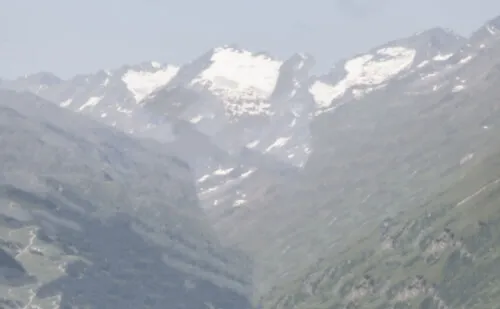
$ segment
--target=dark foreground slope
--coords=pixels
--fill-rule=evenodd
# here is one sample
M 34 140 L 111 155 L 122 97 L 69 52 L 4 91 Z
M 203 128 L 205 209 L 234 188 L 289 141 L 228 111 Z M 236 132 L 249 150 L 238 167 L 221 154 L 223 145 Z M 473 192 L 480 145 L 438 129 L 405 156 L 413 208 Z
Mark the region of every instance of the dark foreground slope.
M 195 188 L 187 166 L 152 143 L 133 140 L 110 129 L 61 109 L 32 95 L 1 91 L 0 99 L 0 308 L 144 308 L 218 308 L 222 309 L 249 308 L 247 297 L 250 261 L 238 253 L 221 247 L 210 231 L 198 206 Z
M 307 203 L 316 207 L 303 222 L 305 227 L 315 225 L 315 241 L 311 241 L 309 250 L 328 252 L 316 265 L 299 271 L 296 279 L 273 290 L 264 301 L 268 308 L 361 308 L 368 309 L 409 308 L 415 309 L 460 308 L 497 308 L 500 301 L 499 277 L 500 255 L 500 138 L 500 100 L 499 41 L 495 40 L 469 59 L 468 64 L 455 71 L 441 73 L 433 83 L 449 85 L 428 93 L 413 94 L 411 84 L 402 89 L 386 89 L 365 100 L 341 109 L 316 123 L 316 147 L 303 178 L 303 184 L 313 183 L 296 192 L 295 203 Z M 452 91 L 453 82 L 459 79 L 467 81 L 461 91 Z M 310 194 L 307 201 L 298 199 L 315 190 L 323 194 Z

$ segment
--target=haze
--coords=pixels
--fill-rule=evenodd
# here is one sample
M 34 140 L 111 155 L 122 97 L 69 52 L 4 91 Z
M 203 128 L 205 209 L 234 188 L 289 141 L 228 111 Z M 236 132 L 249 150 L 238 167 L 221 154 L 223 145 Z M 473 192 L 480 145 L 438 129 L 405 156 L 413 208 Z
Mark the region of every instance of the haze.
M 297 51 L 309 52 L 315 56 L 322 71 L 341 57 L 351 55 L 392 39 L 436 26 L 447 27 L 465 35 L 500 12 L 500 2 L 496 0 L 471 1 L 467 0 L 376 1 L 372 0 L 321 0 L 299 1 L 295 0 L 253 1 L 215 0 L 210 1 L 108 0 L 69 1 L 65 0 L 0 0 L 0 76 L 10 78 L 39 71 L 50 71 L 62 77 L 151 60 L 177 64 L 181 64 L 203 53 L 212 47 L 232 42 L 254 51 L 267 51 L 279 57 L 285 57 Z

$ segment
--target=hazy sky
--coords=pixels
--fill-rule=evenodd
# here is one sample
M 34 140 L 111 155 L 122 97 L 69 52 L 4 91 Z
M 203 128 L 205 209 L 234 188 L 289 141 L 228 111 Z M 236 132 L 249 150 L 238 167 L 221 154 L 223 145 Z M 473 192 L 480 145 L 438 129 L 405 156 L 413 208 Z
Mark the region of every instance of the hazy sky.
M 43 70 L 54 72 L 62 77 L 151 60 L 180 64 L 196 57 L 215 46 L 234 43 L 253 51 L 267 51 L 279 57 L 289 56 L 295 51 L 304 51 L 313 54 L 317 59 L 318 66 L 326 68 L 339 58 L 363 51 L 381 43 L 435 26 L 442 26 L 451 28 L 462 34 L 467 34 L 487 20 L 500 14 L 500 0 L 421 0 L 417 1 L 397 0 L 224 0 L 65 0 L 0 0 L 0 77 L 12 77 Z

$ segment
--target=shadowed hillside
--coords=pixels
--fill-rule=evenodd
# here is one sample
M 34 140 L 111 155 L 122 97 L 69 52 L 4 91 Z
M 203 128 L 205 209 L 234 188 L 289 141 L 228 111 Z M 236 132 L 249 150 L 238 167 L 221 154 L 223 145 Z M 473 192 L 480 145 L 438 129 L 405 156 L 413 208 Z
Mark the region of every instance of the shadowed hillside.
M 235 251 L 221 247 L 206 223 L 204 215 L 199 207 L 191 172 L 183 162 L 170 155 L 155 143 L 135 140 L 115 131 L 59 108 L 32 95 L 0 92 L 0 159 L 1 163 L 0 194 L 1 211 L 0 218 L 0 294 L 3 308 L 51 308 L 57 304 L 61 308 L 200 308 L 249 308 L 248 296 L 250 292 L 250 260 Z

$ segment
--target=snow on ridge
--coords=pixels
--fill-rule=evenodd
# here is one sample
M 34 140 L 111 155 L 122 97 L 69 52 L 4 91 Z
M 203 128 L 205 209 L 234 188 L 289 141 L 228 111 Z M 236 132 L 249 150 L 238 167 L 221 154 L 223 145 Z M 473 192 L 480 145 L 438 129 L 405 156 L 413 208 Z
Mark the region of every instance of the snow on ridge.
M 278 137 L 274 142 L 274 143 L 267 147 L 265 151 L 266 153 L 270 151 L 275 148 L 279 148 L 285 145 L 291 138 L 292 137 Z
M 153 72 L 145 71 L 128 70 L 122 77 L 122 80 L 133 95 L 136 101 L 139 102 L 154 91 L 167 84 L 175 77 L 179 70 L 179 67 L 169 65 L 163 68 Z M 151 64 L 153 68 L 157 69 L 159 67 L 159 63 L 153 61 Z
M 497 30 L 494 26 L 488 25 L 487 24 L 486 29 L 491 35 L 495 35 L 496 34 L 498 29 Z
M 461 84 L 454 86 L 452 90 L 453 93 L 463 91 L 461 90 L 465 89 L 465 86 Z
M 206 174 L 202 176 L 197 180 L 198 183 L 202 183 L 209 179 L 211 176 L 210 174 Z
M 259 140 L 255 140 L 247 144 L 246 145 L 247 148 L 255 148 L 260 142 Z
M 159 62 L 153 61 L 150 63 L 152 67 L 156 69 L 160 69 L 161 68 L 161 64 Z
M 460 163 L 460 165 L 462 165 L 474 158 L 474 153 L 470 153 L 461 158 Z
M 191 81 L 191 85 L 201 85 L 207 88 L 215 94 L 220 95 L 229 99 L 260 100 L 267 99 L 273 92 L 277 82 L 282 62 L 273 59 L 266 55 L 259 54 L 255 55 L 248 51 L 240 50 L 228 47 L 215 48 L 211 58 L 212 64 Z
M 212 173 L 215 175 L 227 175 L 233 171 L 234 169 L 235 168 L 222 169 L 220 168 L 216 170 Z
M 200 196 L 207 195 L 207 194 L 215 192 L 218 188 L 219 190 L 219 186 L 214 186 L 216 187 L 212 187 L 202 191 L 199 194 Z
M 103 97 L 90 97 L 78 110 L 78 111 L 82 111 L 87 108 L 91 108 L 95 106 L 101 101 Z
M 403 47 L 394 46 L 396 47 L 388 47 L 379 49 L 376 54 L 386 57 L 377 60 L 373 54 L 367 54 L 353 58 L 345 62 L 344 67 L 346 73 L 345 77 L 336 84 L 332 85 L 321 81 L 317 81 L 311 85 L 309 90 L 313 97 L 317 105 L 321 108 L 326 108 L 330 106 L 332 101 L 344 95 L 348 89 L 354 86 L 367 86 L 380 85 L 401 72 L 408 68 L 413 64 L 416 54 L 416 50 Z
M 450 54 L 444 54 L 446 55 L 440 54 L 439 54 L 434 57 L 433 58 L 434 61 L 445 61 L 452 57 L 453 55 L 453 53 L 448 53 Z
M 248 177 L 256 171 L 256 169 L 251 169 L 249 170 L 244 173 L 240 175 L 240 179 L 241 178 L 243 179 Z
M 427 60 L 422 61 L 419 65 L 418 63 L 417 68 L 422 68 L 429 64 L 429 61 Z
M 205 116 L 199 115 L 198 115 L 194 117 L 189 120 L 191 123 L 195 124 L 200 122 L 204 117 Z
M 71 106 L 71 104 L 73 100 L 70 98 L 60 103 L 60 106 L 63 107 L 68 107 L 70 104 Z
M 335 96 L 336 90 L 335 86 L 325 83 L 321 81 L 315 81 L 309 90 L 312 95 L 314 100 L 319 107 L 321 107 L 325 108 L 330 106 Z
M 472 61 L 473 56 L 469 55 L 470 56 L 467 56 L 463 58 L 458 62 L 461 64 L 465 64 L 469 62 L 471 59 Z
M 237 207 L 242 205 L 248 202 L 246 201 L 248 200 L 242 199 L 237 199 L 239 200 L 235 200 L 233 203 L 233 207 Z

